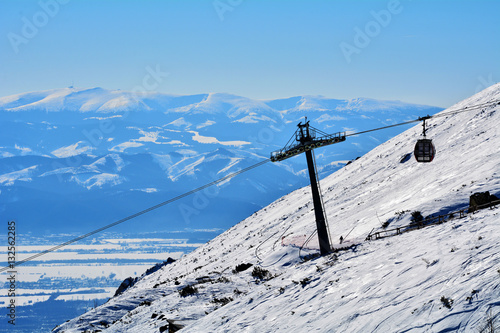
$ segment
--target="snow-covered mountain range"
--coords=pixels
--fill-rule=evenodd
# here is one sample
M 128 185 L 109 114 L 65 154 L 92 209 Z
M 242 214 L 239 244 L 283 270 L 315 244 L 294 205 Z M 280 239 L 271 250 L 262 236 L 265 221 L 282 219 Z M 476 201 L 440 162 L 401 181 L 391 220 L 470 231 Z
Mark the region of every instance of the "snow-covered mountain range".
M 425 216 L 446 213 L 467 207 L 471 193 L 488 191 L 500 196 L 500 103 L 479 109 L 429 120 L 427 136 L 433 140 L 437 150 L 435 159 L 430 163 L 417 163 L 414 158 L 403 158 L 413 151 L 414 144 L 421 136 L 421 125 L 416 126 L 380 145 L 359 159 L 321 180 L 329 229 L 335 245 L 342 234 L 349 248 L 324 257 L 304 258 L 318 250 L 299 250 L 298 244 L 315 231 L 310 189 L 306 187 L 294 191 L 255 213 L 205 245 L 139 280 L 135 285 L 105 304 L 59 326 L 54 332 L 79 332 L 84 330 L 110 332 L 164 332 L 170 324 L 185 326 L 182 332 L 437 332 L 479 332 L 500 310 L 499 207 L 481 210 L 465 217 L 448 216 L 446 222 L 379 240 L 365 241 L 366 235 L 386 222 L 392 227 L 404 227 L 410 223 L 410 212 L 419 211 Z M 458 109 L 492 101 L 500 101 L 499 83 L 449 108 Z M 272 102 L 274 109 L 281 102 Z
M 280 148 L 294 131 L 297 123 L 307 115 L 313 125 L 327 132 L 359 130 L 396 123 L 442 110 L 438 108 L 393 101 L 380 101 L 368 99 L 339 100 L 316 96 L 306 96 L 264 101 L 226 94 L 206 94 L 179 96 L 156 93 L 134 93 L 117 90 L 65 88 L 0 97 L 0 120 L 2 124 L 0 135 L 0 210 L 7 218 L 20 220 L 27 230 L 48 234 L 70 232 L 83 233 L 200 186 L 269 157 L 270 151 Z M 252 173 L 221 184 L 211 192 L 204 192 L 145 217 L 140 225 L 126 224 L 115 229 L 148 231 L 193 228 L 227 228 L 277 198 L 307 183 L 304 158 L 296 158 L 279 165 L 268 164 Z M 368 136 L 354 138 L 340 149 L 318 149 L 317 158 L 324 176 L 400 132 L 404 128 L 395 128 Z

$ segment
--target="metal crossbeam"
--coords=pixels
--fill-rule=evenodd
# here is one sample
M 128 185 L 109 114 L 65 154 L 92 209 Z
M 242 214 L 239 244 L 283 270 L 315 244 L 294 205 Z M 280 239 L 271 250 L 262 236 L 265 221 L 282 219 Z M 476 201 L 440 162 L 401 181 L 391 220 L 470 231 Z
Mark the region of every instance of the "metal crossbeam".
M 295 136 L 295 141 L 281 149 L 271 153 L 270 161 L 275 162 L 282 161 L 289 158 L 310 150 L 321 147 L 345 141 L 346 139 L 346 132 L 341 132 L 333 134 L 325 134 L 318 130 L 311 126 L 309 126 L 311 134 L 304 139 L 301 132 L 300 126 L 292 137 L 293 139 Z M 314 137 L 317 132 L 324 134 L 320 137 Z

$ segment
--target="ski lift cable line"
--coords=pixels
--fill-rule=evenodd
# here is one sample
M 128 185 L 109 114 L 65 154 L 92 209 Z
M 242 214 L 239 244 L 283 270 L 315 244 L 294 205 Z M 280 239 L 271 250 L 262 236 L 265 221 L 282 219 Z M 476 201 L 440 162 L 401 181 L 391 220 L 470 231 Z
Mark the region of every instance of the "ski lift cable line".
M 496 99 L 488 102 L 483 103 L 460 108 L 443 113 L 439 113 L 430 117 L 430 118 L 445 117 L 451 115 L 457 114 L 458 113 L 476 110 L 480 108 L 487 107 L 487 106 L 496 105 L 500 104 L 500 100 Z
M 453 115 L 464 112 L 473 111 L 485 107 L 498 104 L 500 103 L 500 100 L 494 100 L 492 101 L 458 109 L 449 111 L 444 113 L 440 113 L 432 116 L 428 116 L 420 117 L 416 119 L 405 122 L 395 124 L 377 128 L 363 131 L 354 133 L 347 133 L 345 137 L 358 135 L 367 133 L 384 129 L 386 129 L 398 126 L 406 125 L 424 120 L 441 117 L 445 117 Z
M 400 126 L 409 124 L 422 121 L 419 119 L 415 119 L 417 120 L 413 120 L 401 123 L 390 125 L 373 129 L 363 131 L 354 133 L 348 133 L 345 135 L 346 137 L 350 136 L 361 135 L 359 134 L 364 134 L 376 131 L 390 128 Z
M 202 186 L 155 205 L 107 225 L 80 236 L 58 245 L 36 254 L 17 262 L 11 266 L 7 266 L 0 269 L 0 273 L 7 270 L 12 269 L 16 266 L 20 265 L 62 248 L 73 243 L 88 237 L 125 222 L 145 214 L 195 193 L 222 182 L 235 177 L 243 173 L 263 165 L 271 160 L 266 159 L 257 163 L 227 175 L 221 178 L 206 184 Z

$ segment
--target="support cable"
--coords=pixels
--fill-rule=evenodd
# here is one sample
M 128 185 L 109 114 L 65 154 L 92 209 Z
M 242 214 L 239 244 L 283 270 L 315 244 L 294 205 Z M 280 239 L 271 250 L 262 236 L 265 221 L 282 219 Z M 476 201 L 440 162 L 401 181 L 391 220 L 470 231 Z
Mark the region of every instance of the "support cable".
M 367 133 L 384 129 L 386 129 L 398 126 L 407 125 L 412 123 L 419 122 L 425 119 L 429 119 L 441 117 L 445 117 L 461 113 L 470 111 L 474 111 L 481 108 L 494 105 L 500 105 L 500 100 L 494 100 L 492 101 L 483 103 L 453 110 L 446 112 L 437 114 L 432 116 L 420 117 L 418 119 L 412 120 L 405 122 L 372 129 L 359 132 L 346 134 L 346 137 L 358 135 Z
M 500 100 L 496 99 L 498 100 L 494 100 L 487 102 L 479 104 L 468 106 L 454 110 L 449 111 L 444 113 L 440 113 L 429 117 L 432 118 L 444 117 L 448 116 L 453 115 L 464 112 L 472 111 L 485 107 L 495 105 L 500 105 Z
M 317 229 L 313 231 L 308 238 L 304 241 L 303 245 L 299 248 L 299 252 L 298 255 L 300 259 L 301 257 L 301 255 L 300 254 L 302 250 L 308 243 L 317 232 Z
M 346 134 L 346 137 L 351 136 L 359 135 L 361 134 L 365 134 L 371 132 L 394 127 L 405 125 L 422 121 L 419 119 L 415 119 L 417 120 L 413 120 L 401 123 L 390 125 L 373 129 L 363 131 L 355 133 L 350 133 Z
M 280 232 L 281 231 L 278 231 L 274 233 L 262 242 L 259 244 L 255 250 L 255 255 L 259 261 L 259 262 L 263 262 L 263 260 L 258 254 L 260 247 L 274 236 Z M 291 227 L 293 225 L 289 225 L 281 234 L 277 239 L 273 245 L 272 249 L 274 252 L 274 247 L 277 241 L 279 241 L 283 236 Z M 282 257 L 272 264 L 265 266 L 262 267 L 267 267 L 271 266 L 280 261 L 283 257 L 282 255 Z

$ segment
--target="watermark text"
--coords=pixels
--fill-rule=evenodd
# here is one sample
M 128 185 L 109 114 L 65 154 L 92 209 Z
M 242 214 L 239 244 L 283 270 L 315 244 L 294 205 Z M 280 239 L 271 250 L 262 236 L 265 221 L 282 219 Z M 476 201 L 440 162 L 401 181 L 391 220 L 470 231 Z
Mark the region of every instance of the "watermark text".
M 7 296 L 9 299 L 7 306 L 7 311 L 8 323 L 15 326 L 16 314 L 16 281 L 17 271 L 15 270 L 16 256 L 16 221 L 9 221 L 7 228 L 7 235 L 8 239 L 7 256 L 8 266 L 11 270 L 7 271 L 8 277 L 7 276 L 8 285 Z
M 59 13 L 60 5 L 65 5 L 71 0 L 41 0 L 37 3 L 41 9 L 33 14 L 30 19 L 25 16 L 21 17 L 22 25 L 20 32 L 21 33 L 9 32 L 7 36 L 12 48 L 16 54 L 18 54 L 20 45 L 26 44 L 38 35 L 39 31 L 49 23 L 50 19 L 55 17 Z

